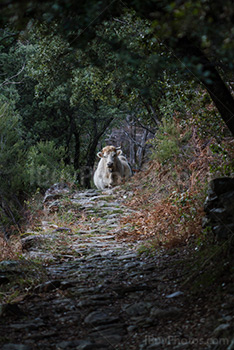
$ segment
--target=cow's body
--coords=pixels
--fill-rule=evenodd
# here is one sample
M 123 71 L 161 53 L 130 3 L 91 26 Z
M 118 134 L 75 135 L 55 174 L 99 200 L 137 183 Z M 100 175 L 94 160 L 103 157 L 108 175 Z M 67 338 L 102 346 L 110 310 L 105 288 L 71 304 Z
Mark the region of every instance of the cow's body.
M 98 166 L 94 174 L 94 183 L 97 188 L 102 190 L 106 188 L 111 188 L 121 183 L 122 180 L 129 178 L 132 174 L 131 169 L 128 163 L 126 158 L 122 155 L 122 151 L 117 149 L 113 146 L 107 146 L 102 149 L 102 151 L 97 153 L 97 154 L 100 159 Z

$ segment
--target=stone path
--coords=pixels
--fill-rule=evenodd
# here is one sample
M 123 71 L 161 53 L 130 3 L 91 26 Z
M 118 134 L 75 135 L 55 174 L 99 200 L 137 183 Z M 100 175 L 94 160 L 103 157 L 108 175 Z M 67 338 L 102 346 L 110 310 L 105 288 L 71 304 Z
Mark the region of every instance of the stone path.
M 137 251 L 138 243 L 130 244 L 116 239 L 120 228 L 119 220 L 124 215 L 134 215 L 134 212 L 124 206 L 121 197 L 117 194 L 110 193 L 102 194 L 94 190 L 75 193 L 69 197 L 70 208 L 76 207 L 89 218 L 83 226 L 72 232 L 68 227 L 54 227 L 54 232 L 48 234 L 47 230 L 52 224 L 47 221 L 42 223 L 45 233 L 39 235 L 39 240 L 35 235 L 22 240 L 26 251 L 25 255 L 29 258 L 41 257 L 50 258 L 45 267 L 47 278 L 45 282 L 40 283 L 23 299 L 13 305 L 0 309 L 1 320 L 0 329 L 0 344 L 2 350 L 50 350 L 74 349 L 78 350 L 113 349 L 131 350 L 176 349 L 214 349 L 205 343 L 191 344 L 191 328 L 194 323 L 190 315 L 194 306 L 186 296 L 178 288 L 176 278 L 168 267 L 167 257 L 161 258 L 156 254 L 149 256 L 139 255 Z M 69 237 L 69 244 L 66 251 L 60 254 L 48 252 L 44 243 L 56 239 L 61 232 Z M 49 200 L 45 200 L 45 209 L 52 212 L 59 207 L 59 196 L 55 199 L 51 194 Z M 193 339 L 210 330 L 203 320 L 202 326 L 193 330 Z M 202 318 L 198 305 L 198 320 Z

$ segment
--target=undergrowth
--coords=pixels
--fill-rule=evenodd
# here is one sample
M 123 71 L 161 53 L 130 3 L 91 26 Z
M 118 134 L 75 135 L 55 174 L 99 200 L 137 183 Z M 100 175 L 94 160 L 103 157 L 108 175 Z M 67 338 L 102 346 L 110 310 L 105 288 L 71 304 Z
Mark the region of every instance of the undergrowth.
M 13 237 L 9 240 L 6 240 L 6 239 L 3 234 L 1 235 L 0 236 L 0 261 L 7 260 L 17 260 L 22 252 L 22 247 L 21 243 L 20 238 L 16 236 L 11 236 Z
M 208 182 L 217 175 L 222 176 L 227 175 L 227 168 L 230 176 L 233 169 L 233 161 L 231 156 L 228 158 L 226 150 L 231 154 L 233 153 L 232 141 L 227 139 L 222 143 L 223 151 L 222 155 L 213 152 L 211 145 L 216 141 L 209 139 L 203 139 L 197 135 L 196 128 L 182 124 L 177 120 L 172 120 L 170 125 L 164 122 L 156 137 L 151 143 L 153 145 L 151 162 L 147 164 L 148 168 L 136 175 L 133 181 L 133 188 L 134 194 L 127 204 L 138 212 L 133 216 L 126 217 L 122 220 L 123 224 L 129 223 L 132 229 L 129 231 L 122 231 L 121 236 L 128 240 L 132 240 L 147 239 L 147 246 L 149 246 L 149 238 L 152 248 L 163 246 L 169 248 L 181 245 L 187 244 L 190 240 L 195 238 L 199 245 L 206 237 L 206 233 L 202 228 L 202 219 L 205 214 L 203 210 L 204 201 L 207 193 Z M 166 141 L 170 139 L 169 148 Z

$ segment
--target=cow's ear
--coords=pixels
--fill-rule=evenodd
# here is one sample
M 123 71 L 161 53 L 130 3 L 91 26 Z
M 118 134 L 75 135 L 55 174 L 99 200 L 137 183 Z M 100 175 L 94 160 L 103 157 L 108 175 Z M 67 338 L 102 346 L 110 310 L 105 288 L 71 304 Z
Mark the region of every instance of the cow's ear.
M 97 155 L 99 158 L 103 158 L 103 153 L 102 152 L 98 152 Z
M 117 153 L 118 156 L 122 154 L 122 150 L 118 150 Z

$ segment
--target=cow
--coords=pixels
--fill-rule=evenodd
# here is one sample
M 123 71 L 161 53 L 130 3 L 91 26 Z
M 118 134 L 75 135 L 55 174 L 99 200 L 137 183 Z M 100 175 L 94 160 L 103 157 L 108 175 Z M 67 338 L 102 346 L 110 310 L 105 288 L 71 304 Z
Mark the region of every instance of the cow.
M 122 179 L 128 179 L 132 174 L 130 166 L 126 158 L 122 154 L 122 150 L 119 149 L 113 146 L 107 146 L 102 149 L 102 151 L 97 153 L 97 155 L 100 159 L 96 170 L 94 174 L 94 183 L 97 188 L 102 190 L 106 188 L 111 188 L 121 183 Z

